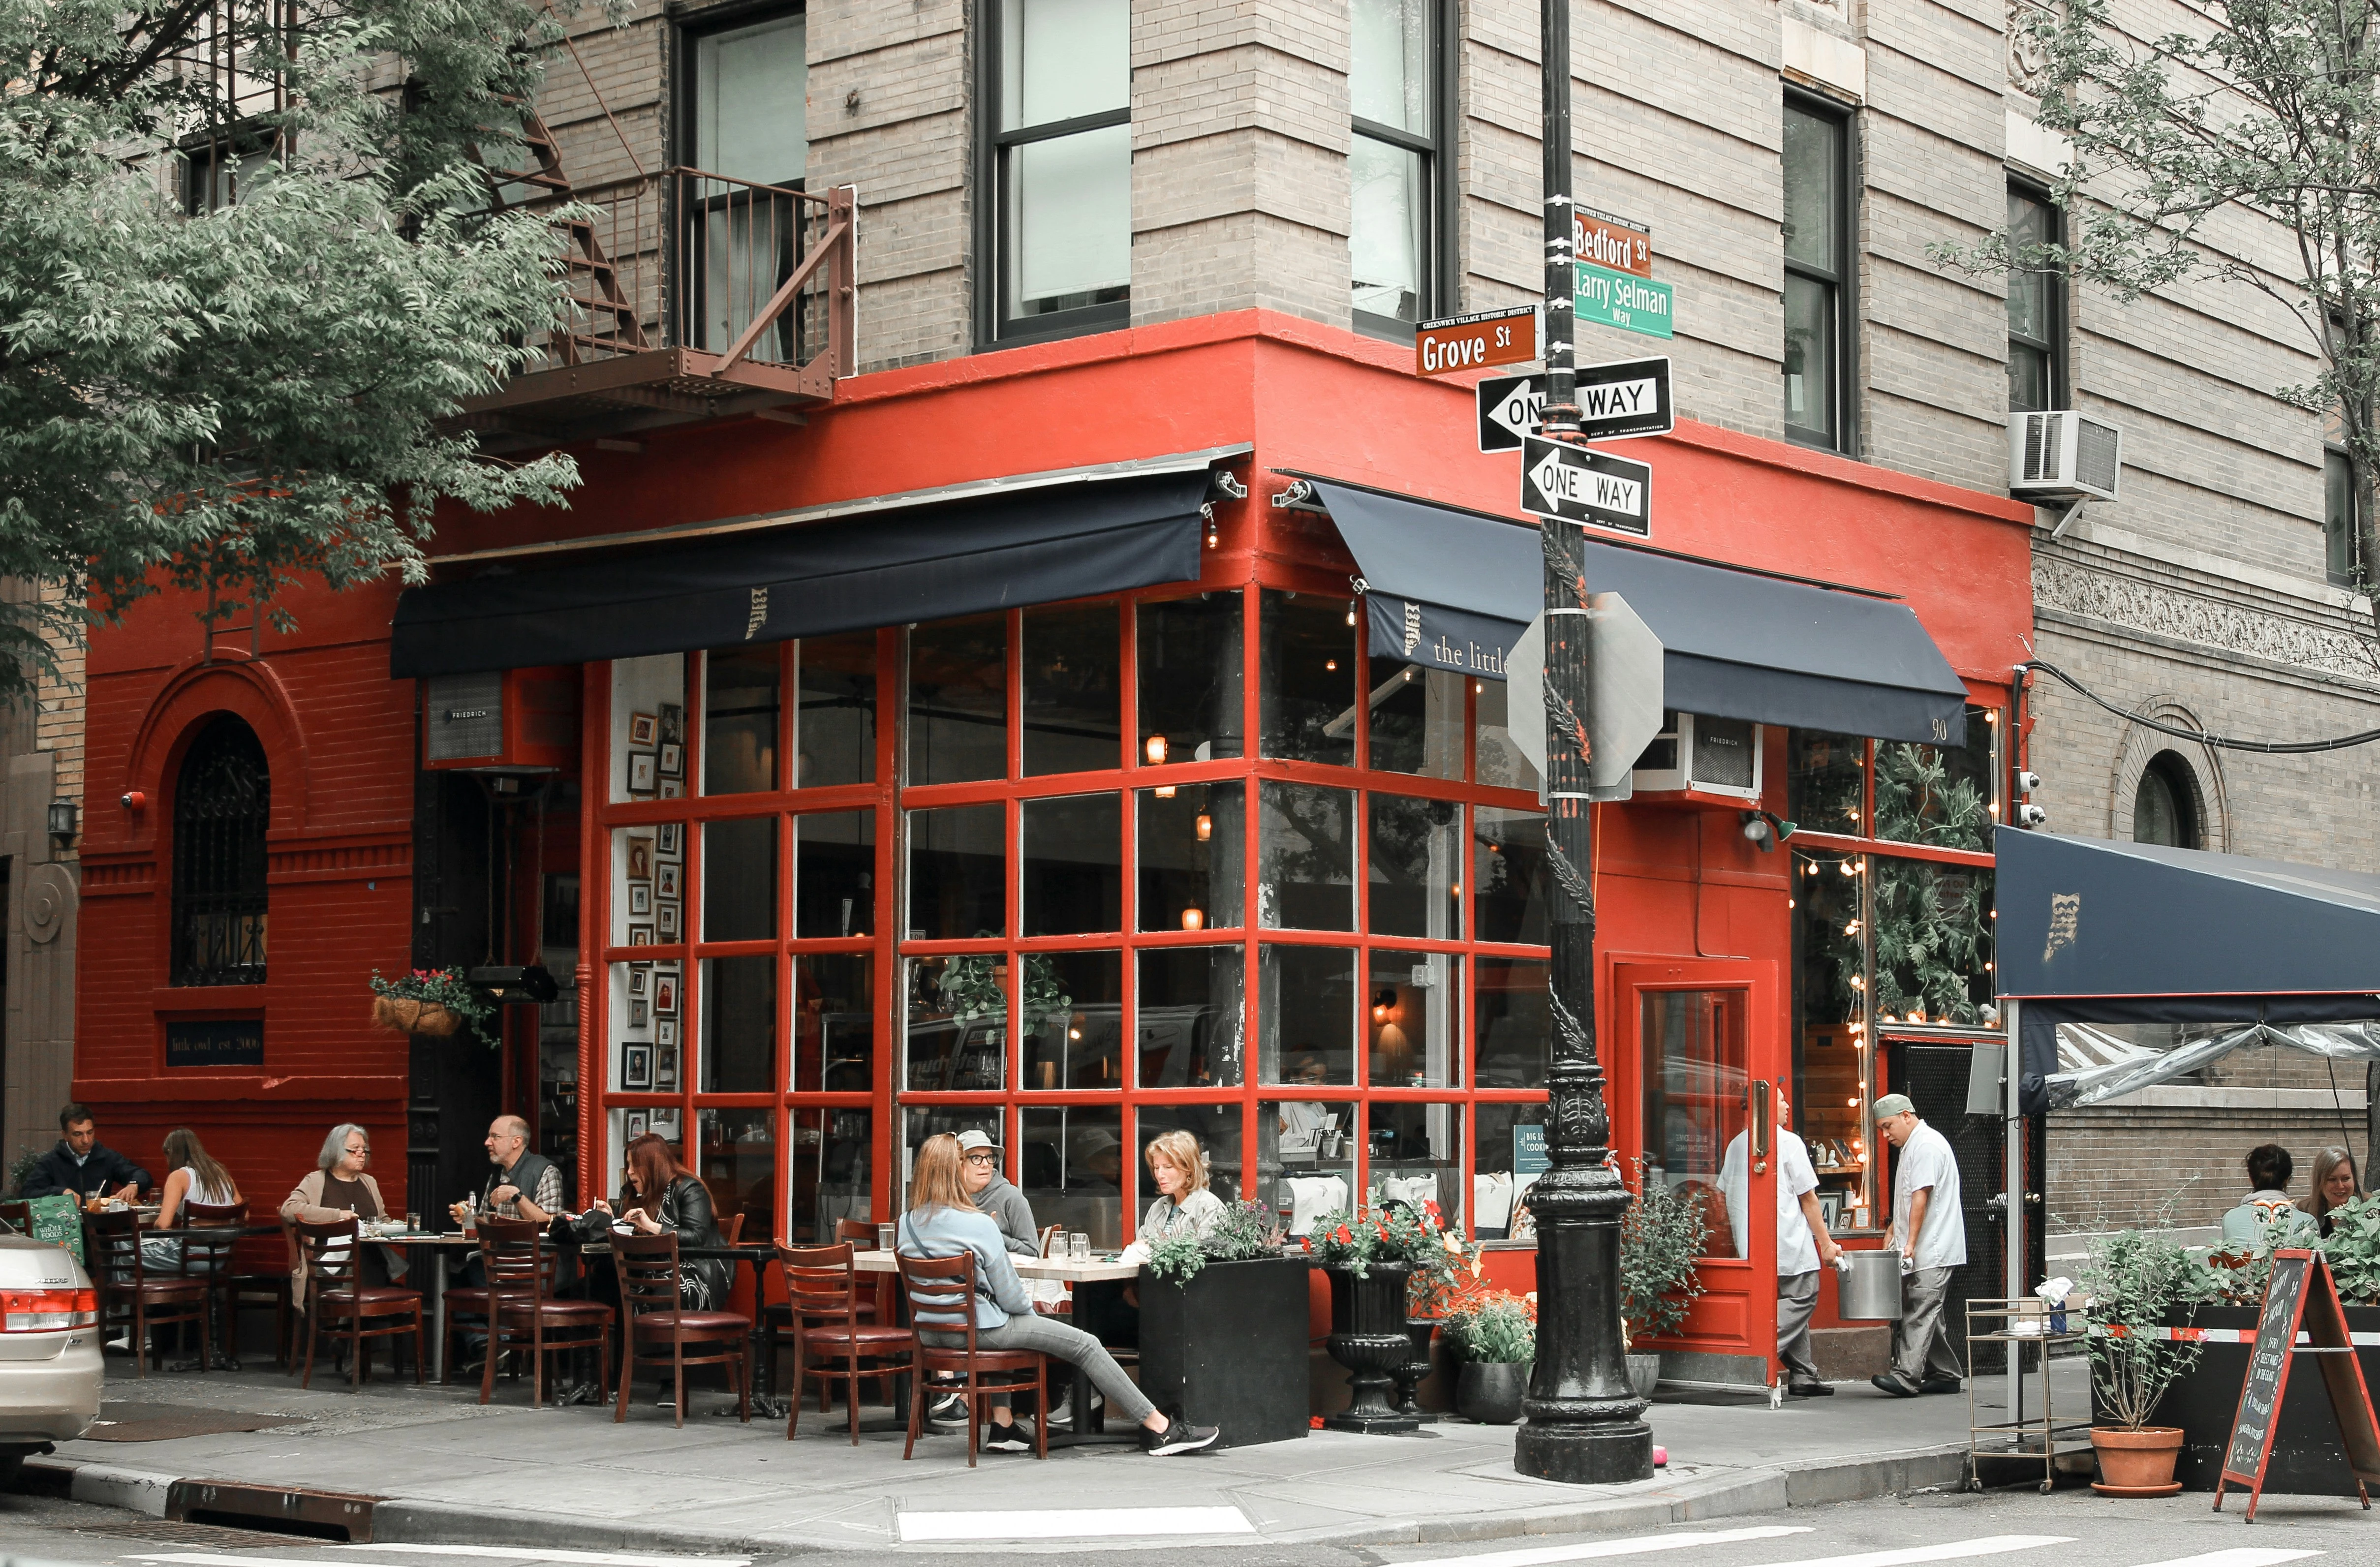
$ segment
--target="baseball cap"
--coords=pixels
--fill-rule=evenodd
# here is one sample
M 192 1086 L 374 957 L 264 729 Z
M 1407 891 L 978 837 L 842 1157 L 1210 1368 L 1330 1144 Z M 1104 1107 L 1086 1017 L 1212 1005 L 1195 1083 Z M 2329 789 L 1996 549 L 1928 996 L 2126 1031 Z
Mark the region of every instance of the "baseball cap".
M 994 1148 L 999 1146 L 983 1131 L 978 1129 L 969 1129 L 958 1135 L 958 1147 L 962 1153 L 981 1149 Z
M 1913 1103 L 1908 1096 L 1891 1092 L 1874 1100 L 1874 1113 L 1878 1120 L 1887 1119 L 1914 1111 Z

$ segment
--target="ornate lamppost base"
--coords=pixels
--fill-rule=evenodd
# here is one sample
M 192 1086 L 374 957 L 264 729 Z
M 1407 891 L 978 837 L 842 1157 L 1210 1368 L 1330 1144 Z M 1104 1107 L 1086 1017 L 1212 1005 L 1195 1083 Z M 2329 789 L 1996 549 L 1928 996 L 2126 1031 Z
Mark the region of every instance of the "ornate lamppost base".
M 1619 1484 L 1647 1479 L 1653 1476 L 1651 1427 L 1640 1420 L 1590 1425 L 1524 1425 L 1516 1435 L 1514 1467 L 1518 1472 L 1541 1478 L 1573 1484 Z

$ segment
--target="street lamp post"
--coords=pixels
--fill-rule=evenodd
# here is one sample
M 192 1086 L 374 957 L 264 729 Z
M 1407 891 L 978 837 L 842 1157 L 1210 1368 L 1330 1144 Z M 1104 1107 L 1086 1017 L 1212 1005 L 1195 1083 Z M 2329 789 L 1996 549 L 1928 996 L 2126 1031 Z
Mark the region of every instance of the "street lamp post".
M 1589 653 L 1587 589 L 1574 526 L 1543 518 L 1548 833 L 1554 879 L 1549 1007 L 1553 1028 L 1547 1138 L 1549 1167 L 1530 1187 L 1528 1202 L 1537 1228 L 1538 1347 L 1514 1457 L 1518 1472 L 1571 1483 L 1614 1483 L 1647 1478 L 1652 1475 L 1651 1431 L 1627 1375 L 1621 1330 L 1619 1227 L 1631 1198 L 1609 1158 L 1609 1122 L 1596 1040 L 1595 913 L 1588 872 L 1592 857 L 1585 698 Z M 1573 354 L 1574 221 L 1572 202 L 1569 0 L 1541 0 L 1546 272 L 1544 348 L 1548 381 L 1542 433 L 1549 440 L 1576 442 L 1580 436 Z

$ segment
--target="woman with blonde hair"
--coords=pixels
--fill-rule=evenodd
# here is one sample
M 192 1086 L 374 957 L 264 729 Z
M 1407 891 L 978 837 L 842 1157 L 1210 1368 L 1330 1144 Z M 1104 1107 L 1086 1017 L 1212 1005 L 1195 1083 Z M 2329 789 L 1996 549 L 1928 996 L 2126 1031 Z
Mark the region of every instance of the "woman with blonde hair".
M 1140 1225 L 1139 1236 L 1150 1242 L 1187 1232 L 1204 1238 L 1223 1216 L 1223 1205 L 1209 1188 L 1207 1159 L 1194 1133 L 1178 1127 L 1151 1139 L 1145 1148 L 1145 1158 L 1159 1196 L 1151 1203 Z
M 2333 1212 L 2347 1203 L 2363 1196 L 2355 1161 L 2347 1148 L 2333 1146 L 2319 1150 L 2313 1164 L 2311 1202 L 2308 1211 L 2316 1221 L 2321 1237 L 2329 1237 L 2334 1231 Z
M 1211 1446 L 1219 1433 L 1160 1413 L 1095 1338 L 1074 1328 L 1038 1316 L 1007 1253 L 1002 1233 L 991 1219 L 976 1209 L 965 1188 L 958 1138 L 948 1133 L 929 1137 L 917 1151 L 911 1180 L 910 1207 L 898 1224 L 896 1245 L 901 1254 L 914 1257 L 944 1258 L 974 1254 L 976 1292 L 972 1306 L 976 1344 L 985 1349 L 1037 1352 L 1067 1362 L 1089 1379 L 1116 1408 L 1141 1425 L 1143 1452 L 1163 1457 Z M 912 1300 L 913 1318 L 921 1342 L 937 1348 L 963 1347 L 966 1340 L 954 1306 L 933 1311 Z M 987 1448 L 995 1452 L 1026 1452 L 1031 1444 L 1019 1431 L 1008 1404 L 994 1405 Z
M 186 1202 L 225 1206 L 241 1200 L 237 1184 L 223 1165 L 207 1153 L 196 1134 L 185 1127 L 168 1133 L 163 1143 L 166 1173 L 162 1188 L 161 1206 L 152 1227 L 167 1231 L 180 1225 Z M 141 1241 L 143 1266 L 161 1271 L 182 1271 L 184 1261 L 184 1243 L 176 1237 L 151 1237 Z M 192 1262 L 190 1272 L 213 1272 L 221 1258 L 212 1253 Z

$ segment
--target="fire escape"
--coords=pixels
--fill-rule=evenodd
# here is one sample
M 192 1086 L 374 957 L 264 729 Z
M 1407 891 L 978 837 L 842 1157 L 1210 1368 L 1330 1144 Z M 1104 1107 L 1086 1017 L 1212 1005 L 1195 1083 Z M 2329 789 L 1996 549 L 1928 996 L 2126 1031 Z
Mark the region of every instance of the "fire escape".
M 676 166 L 648 172 L 568 37 L 563 41 L 633 173 L 581 185 L 567 174 L 557 140 L 533 105 L 524 105 L 519 129 L 503 132 L 504 156 L 488 157 L 492 206 L 552 213 L 562 237 L 567 299 L 554 328 L 529 343 L 536 358 L 498 392 L 467 401 L 462 421 L 494 451 L 752 415 L 801 422 L 803 409 L 832 400 L 834 381 L 856 370 L 856 188 L 837 187 L 821 195 Z

